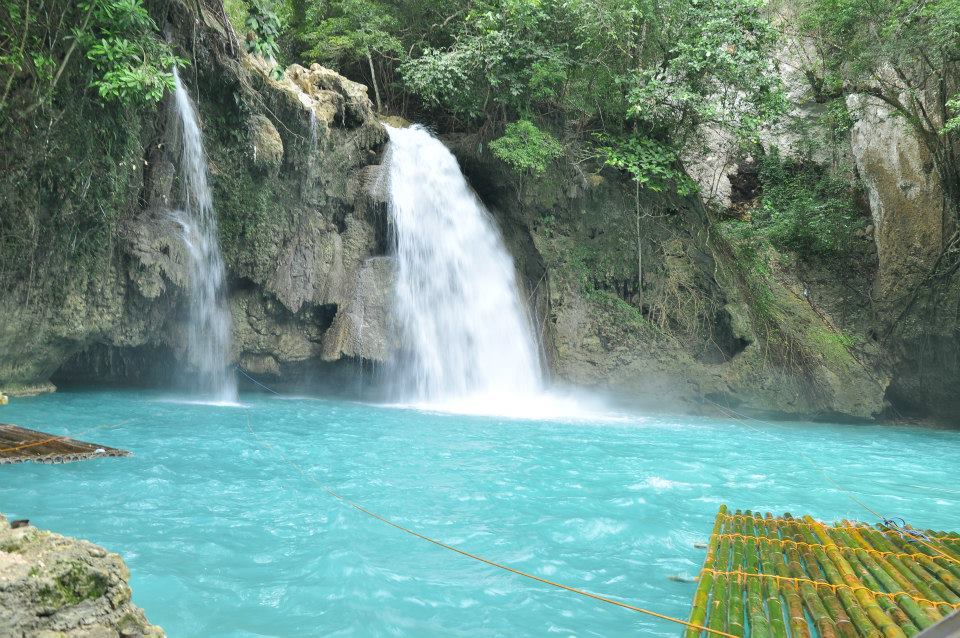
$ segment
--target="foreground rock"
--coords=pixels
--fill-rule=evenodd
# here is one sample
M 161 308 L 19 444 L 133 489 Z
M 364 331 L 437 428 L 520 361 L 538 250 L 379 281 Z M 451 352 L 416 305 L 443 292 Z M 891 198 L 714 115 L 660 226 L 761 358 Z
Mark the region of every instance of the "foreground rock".
M 4 517 L 0 515 L 0 635 L 12 638 L 164 638 L 162 629 L 149 623 L 142 610 L 131 603 L 131 590 L 128 584 L 129 572 L 121 557 L 89 542 L 73 539 L 29 526 L 13 529 Z

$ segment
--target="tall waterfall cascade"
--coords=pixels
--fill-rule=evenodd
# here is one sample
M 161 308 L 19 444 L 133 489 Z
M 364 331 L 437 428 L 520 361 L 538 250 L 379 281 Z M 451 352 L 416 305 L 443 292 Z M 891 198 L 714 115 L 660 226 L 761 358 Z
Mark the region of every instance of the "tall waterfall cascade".
M 490 214 L 468 184 L 451 152 L 424 128 L 417 126 L 403 129 L 387 127 L 390 141 L 386 159 L 390 214 L 395 238 L 397 269 L 394 311 L 401 350 L 392 372 L 402 401 L 433 404 L 456 403 L 482 406 L 512 406 L 542 393 L 543 383 L 538 346 L 519 291 L 514 263 Z
M 182 148 L 179 170 L 179 175 L 182 186 L 182 208 L 172 214 L 182 230 L 182 237 L 187 249 L 189 282 L 189 313 L 187 329 L 187 355 L 191 373 L 196 374 L 196 389 L 203 399 L 215 402 L 233 403 L 237 400 L 236 379 L 229 367 L 231 339 L 231 319 L 225 296 L 225 269 L 218 242 L 217 222 L 208 177 L 208 169 L 195 108 L 175 68 L 175 106 L 180 124 Z

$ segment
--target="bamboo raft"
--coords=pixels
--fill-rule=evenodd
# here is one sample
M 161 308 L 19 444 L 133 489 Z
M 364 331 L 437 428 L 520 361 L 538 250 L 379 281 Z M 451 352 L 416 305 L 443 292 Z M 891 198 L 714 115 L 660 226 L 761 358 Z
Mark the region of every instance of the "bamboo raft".
M 30 461 L 41 463 L 63 463 L 103 457 L 123 457 L 131 454 L 127 451 L 75 440 L 66 437 L 53 435 L 8 424 L 0 424 L 0 464 L 9 464 Z
M 829 526 L 806 515 L 800 518 L 747 512 L 730 514 L 725 506 L 720 506 L 693 602 L 690 623 L 736 636 L 756 638 L 902 638 L 914 636 L 960 609 L 960 534 L 870 525 L 846 520 Z M 685 632 L 686 638 L 715 635 L 692 627 Z

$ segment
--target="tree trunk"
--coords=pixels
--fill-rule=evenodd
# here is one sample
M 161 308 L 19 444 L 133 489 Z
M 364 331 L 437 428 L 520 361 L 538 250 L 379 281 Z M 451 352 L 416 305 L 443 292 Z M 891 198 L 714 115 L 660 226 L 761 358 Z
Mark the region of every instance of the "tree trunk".
M 644 300 L 643 285 L 641 228 L 641 216 L 639 194 L 639 181 L 635 181 L 635 204 L 636 226 L 637 255 L 638 265 L 638 306 L 642 314 Z
M 382 107 L 379 89 L 377 84 L 376 75 L 372 58 L 369 48 L 366 51 L 366 55 L 371 75 L 371 80 L 373 85 L 377 112 L 382 113 Z

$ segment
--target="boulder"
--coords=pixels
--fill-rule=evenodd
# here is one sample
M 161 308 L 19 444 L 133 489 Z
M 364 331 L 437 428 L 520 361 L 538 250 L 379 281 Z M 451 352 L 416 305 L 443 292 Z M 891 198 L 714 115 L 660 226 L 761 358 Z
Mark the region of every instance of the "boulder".
M 0 635 L 45 638 L 164 638 L 165 634 L 161 628 L 150 624 L 141 609 L 132 603 L 128 569 L 120 556 L 88 542 L 37 529 L 28 525 L 13 529 L 4 517 L 0 515 Z

